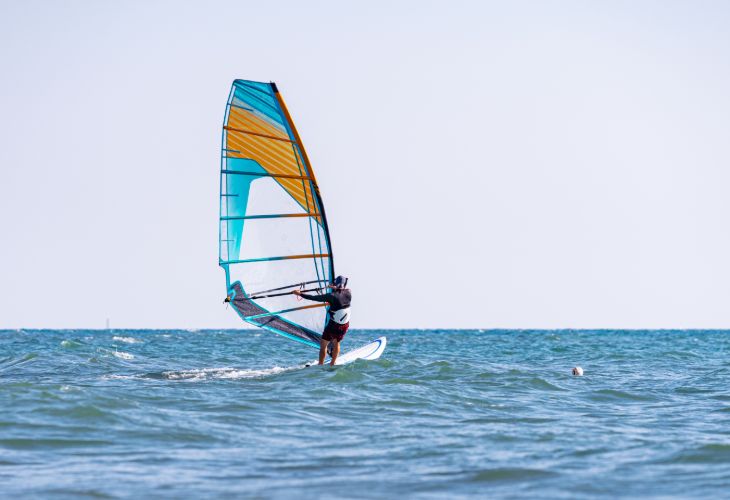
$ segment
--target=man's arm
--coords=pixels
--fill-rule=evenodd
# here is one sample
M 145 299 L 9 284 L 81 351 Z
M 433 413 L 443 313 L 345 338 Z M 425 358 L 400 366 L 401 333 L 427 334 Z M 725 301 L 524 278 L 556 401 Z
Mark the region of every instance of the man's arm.
M 334 297 L 330 294 L 318 295 L 311 295 L 302 293 L 298 290 L 294 290 L 292 293 L 301 297 L 308 300 L 319 302 L 324 302 L 331 303 Z

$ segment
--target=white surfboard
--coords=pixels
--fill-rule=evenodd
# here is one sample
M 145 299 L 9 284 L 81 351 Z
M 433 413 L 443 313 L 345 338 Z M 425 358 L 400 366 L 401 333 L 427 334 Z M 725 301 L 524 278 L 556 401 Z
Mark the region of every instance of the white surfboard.
M 374 360 L 379 358 L 385 349 L 387 342 L 386 337 L 382 336 L 366 345 L 342 354 L 337 358 L 336 365 L 344 365 L 359 359 L 368 360 Z M 306 366 L 316 365 L 318 361 L 314 361 L 306 364 Z M 329 357 L 324 363 L 329 366 Z

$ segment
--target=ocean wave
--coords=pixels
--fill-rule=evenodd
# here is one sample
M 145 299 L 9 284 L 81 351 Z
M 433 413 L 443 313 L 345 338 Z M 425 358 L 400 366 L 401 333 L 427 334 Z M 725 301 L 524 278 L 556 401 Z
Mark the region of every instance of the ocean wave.
M 84 447 L 86 448 L 94 446 L 102 447 L 114 444 L 112 441 L 97 439 L 69 438 L 48 438 L 38 437 L 34 438 L 18 437 L 12 437 L 10 438 L 0 438 L 0 447 L 3 447 L 17 450 L 59 448 L 72 448 Z
M 157 372 L 141 374 L 108 374 L 101 377 L 104 380 L 142 380 L 146 379 L 180 381 L 200 381 L 218 379 L 243 379 L 260 378 L 285 372 L 291 370 L 292 368 L 275 367 L 270 369 L 252 370 L 229 368 L 212 368 Z
M 632 401 L 639 402 L 654 401 L 657 399 L 651 395 L 631 393 L 623 390 L 613 389 L 600 389 L 588 395 L 588 398 L 594 401 L 602 402 L 619 401 Z
M 730 444 L 726 443 L 704 443 L 706 444 L 684 449 L 665 458 L 655 461 L 654 463 L 666 465 L 686 463 L 689 464 L 710 464 L 714 463 L 725 464 L 730 460 Z
M 9 357 L 0 361 L 0 371 L 4 370 L 8 368 L 26 363 L 35 359 L 38 357 L 38 353 L 29 353 L 19 357 L 15 358 Z
M 131 337 L 117 336 L 113 336 L 113 340 L 120 342 L 131 344 L 141 343 L 142 341 L 138 339 Z
M 171 380 L 176 381 L 180 380 L 185 381 L 199 381 L 215 379 L 246 379 L 261 378 L 302 368 L 301 366 L 287 367 L 282 367 L 276 366 L 268 369 L 239 369 L 230 367 L 216 368 L 208 368 L 184 370 L 172 371 L 165 371 L 158 373 L 150 373 L 145 375 L 144 378 L 150 378 Z
M 108 375 L 104 375 L 100 378 L 103 380 L 138 380 L 144 376 L 138 375 L 126 375 L 114 374 L 110 374 Z
M 537 469 L 521 468 L 496 468 L 476 472 L 467 480 L 471 482 L 492 482 L 515 481 L 522 482 L 526 480 L 530 480 L 547 478 L 555 476 L 556 473 L 549 471 Z

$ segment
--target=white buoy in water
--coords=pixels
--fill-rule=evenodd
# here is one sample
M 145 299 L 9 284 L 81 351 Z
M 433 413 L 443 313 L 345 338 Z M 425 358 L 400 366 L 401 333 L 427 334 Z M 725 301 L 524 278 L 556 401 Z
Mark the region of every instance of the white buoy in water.
M 572 369 L 572 374 L 575 376 L 582 376 L 583 374 L 583 370 L 581 367 L 577 366 Z

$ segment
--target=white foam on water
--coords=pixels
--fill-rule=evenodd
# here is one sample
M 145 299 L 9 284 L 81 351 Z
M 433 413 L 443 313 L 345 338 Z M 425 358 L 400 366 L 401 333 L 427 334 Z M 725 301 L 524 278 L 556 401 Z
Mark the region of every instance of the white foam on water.
M 111 374 L 113 375 L 106 375 L 102 376 L 102 380 L 124 380 L 138 379 L 142 378 L 138 375 L 117 375 Z
M 186 380 L 195 381 L 211 379 L 243 379 L 260 378 L 300 368 L 300 366 L 290 367 L 280 367 L 276 366 L 268 369 L 239 369 L 227 367 L 225 368 L 210 368 L 163 372 L 163 376 L 170 380 Z
M 130 344 L 141 343 L 142 341 L 138 339 L 131 337 L 115 336 L 114 335 L 113 340 Z
M 134 359 L 134 355 L 125 352 L 119 351 L 113 351 L 113 355 L 118 358 L 128 360 Z
M 199 381 L 224 379 L 229 380 L 261 378 L 293 370 L 301 369 L 303 365 L 288 367 L 281 367 L 277 366 L 266 369 L 238 369 L 229 367 L 219 368 L 209 368 L 162 372 L 158 374 L 134 374 L 130 375 L 110 374 L 100 377 L 104 380 L 135 380 L 162 379 L 174 381 L 195 382 Z

